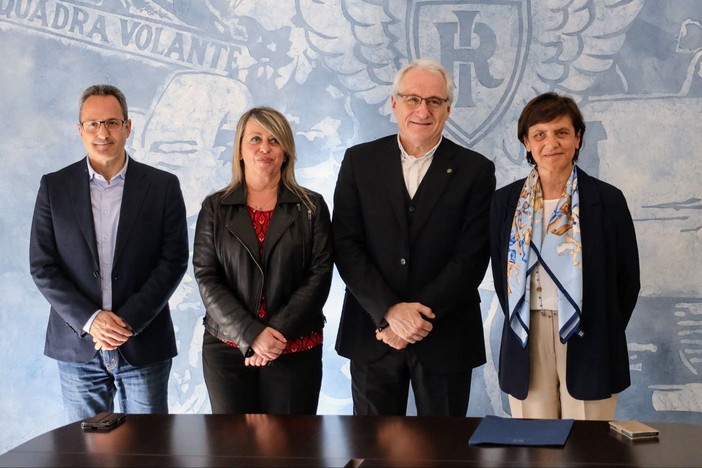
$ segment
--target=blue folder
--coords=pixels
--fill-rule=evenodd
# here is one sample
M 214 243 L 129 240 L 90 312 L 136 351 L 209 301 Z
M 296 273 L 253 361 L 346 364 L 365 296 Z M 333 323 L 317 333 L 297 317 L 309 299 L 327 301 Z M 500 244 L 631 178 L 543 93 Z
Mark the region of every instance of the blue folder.
M 504 418 L 488 415 L 483 418 L 469 441 L 469 445 L 505 445 L 528 446 L 564 446 L 574 423 L 573 419 L 561 420 L 537 420 Z

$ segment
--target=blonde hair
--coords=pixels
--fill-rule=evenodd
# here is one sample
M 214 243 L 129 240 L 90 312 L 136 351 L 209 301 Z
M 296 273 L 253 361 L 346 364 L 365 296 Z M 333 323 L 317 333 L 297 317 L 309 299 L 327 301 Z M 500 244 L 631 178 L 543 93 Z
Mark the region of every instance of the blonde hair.
M 245 112 L 239 120 L 236 129 L 232 162 L 232 179 L 224 192 L 230 193 L 245 184 L 244 164 L 241 153 L 242 142 L 246 126 L 251 119 L 263 127 L 275 137 L 282 146 L 285 158 L 281 168 L 281 181 L 284 186 L 298 196 L 302 201 L 306 208 L 314 212 L 315 206 L 306 189 L 299 185 L 295 178 L 295 163 L 297 159 L 293 132 L 287 119 L 281 112 L 269 107 L 256 107 Z

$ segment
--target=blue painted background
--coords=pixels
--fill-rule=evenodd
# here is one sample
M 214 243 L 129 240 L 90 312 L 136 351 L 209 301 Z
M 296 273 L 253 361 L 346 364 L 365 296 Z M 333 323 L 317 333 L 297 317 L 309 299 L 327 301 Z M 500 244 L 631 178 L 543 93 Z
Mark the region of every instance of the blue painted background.
M 242 111 L 253 105 L 271 105 L 283 111 L 292 123 L 300 150 L 299 182 L 323 194 L 330 204 L 340 161 L 347 146 L 396 132 L 388 101 L 391 79 L 402 63 L 421 56 L 440 60 L 452 69 L 459 89 L 446 135 L 496 161 L 499 187 L 525 175 L 529 169 L 516 136 L 516 120 L 526 100 L 549 89 L 570 94 L 579 102 L 589 125 L 580 164 L 589 172 L 623 189 L 635 220 L 642 263 L 642 293 L 628 332 L 632 387 L 621 394 L 617 417 L 702 424 L 702 215 L 702 156 L 702 3 L 697 0 L 517 0 L 513 1 L 295 0 L 0 0 L 0 194 L 2 201 L 0 227 L 0 453 L 63 423 L 56 363 L 42 355 L 48 305 L 35 288 L 28 273 L 28 231 L 40 176 L 85 156 L 76 128 L 78 96 L 85 87 L 102 82 L 118 85 L 127 95 L 134 131 L 127 145 L 135 158 L 177 173 L 183 186 L 192 231 L 202 198 L 228 183 L 234 125 Z M 171 301 L 180 352 L 173 365 L 170 392 L 170 411 L 180 413 L 210 412 L 201 370 L 202 307 L 190 269 Z M 481 287 L 489 363 L 475 371 L 469 415 L 506 414 L 507 404 L 495 381 L 500 314 L 489 273 Z M 344 284 L 336 276 L 325 312 L 328 317 L 320 414 L 349 414 L 351 410 L 348 363 L 333 351 Z

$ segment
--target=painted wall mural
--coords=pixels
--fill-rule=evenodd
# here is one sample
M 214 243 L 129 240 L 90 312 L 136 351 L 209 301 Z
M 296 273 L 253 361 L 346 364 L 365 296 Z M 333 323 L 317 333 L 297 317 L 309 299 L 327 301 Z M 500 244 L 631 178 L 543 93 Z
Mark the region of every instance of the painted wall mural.
M 623 189 L 634 217 L 642 264 L 642 292 L 628 332 L 632 386 L 619 397 L 618 418 L 702 423 L 702 183 L 702 4 L 696 0 L 141 0 L 0 0 L 0 194 L 3 201 L 0 219 L 0 417 L 0 453 L 64 422 L 56 363 L 42 355 L 48 305 L 35 288 L 28 271 L 28 231 L 40 177 L 85 156 L 76 128 L 78 98 L 83 88 L 96 83 L 113 83 L 126 93 L 134 129 L 127 148 L 135 158 L 178 174 L 184 189 L 191 236 L 202 199 L 229 181 L 234 126 L 241 112 L 254 105 L 270 105 L 284 112 L 293 125 L 299 150 L 298 181 L 323 194 L 330 206 L 338 169 L 346 147 L 396 132 L 388 97 L 393 74 L 407 61 L 420 57 L 438 59 L 454 73 L 458 95 L 445 133 L 449 138 L 484 154 L 496 163 L 499 187 L 527 174 L 529 167 L 516 136 L 516 120 L 526 100 L 549 89 L 572 95 L 581 106 L 588 126 L 580 163 L 586 171 Z M 202 317 L 204 312 L 190 268 L 171 302 L 179 349 L 171 374 L 170 407 L 174 413 L 207 413 L 209 406 L 201 368 Z M 507 398 L 498 390 L 496 367 L 501 316 L 489 272 L 481 286 L 489 363 L 475 370 L 469 415 L 508 414 Z M 324 377 L 319 413 L 351 414 L 348 362 L 333 351 L 344 285 L 336 275 L 325 311 Z

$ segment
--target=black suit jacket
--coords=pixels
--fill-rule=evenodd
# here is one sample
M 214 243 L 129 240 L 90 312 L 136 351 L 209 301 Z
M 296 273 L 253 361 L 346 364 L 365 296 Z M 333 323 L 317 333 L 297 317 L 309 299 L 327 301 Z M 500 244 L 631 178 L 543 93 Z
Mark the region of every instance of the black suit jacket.
M 401 155 L 396 136 L 392 135 L 348 149 L 341 166 L 334 196 L 333 225 L 336 265 L 347 286 L 336 346 L 340 355 L 369 364 L 392 349 L 375 338 L 375 328 L 383 323 L 388 307 L 400 302 L 419 302 L 431 308 L 436 315 L 433 329 L 425 339 L 407 347 L 408 352 L 415 354 L 425 366 L 438 372 L 454 372 L 470 369 L 486 362 L 478 287 L 484 276 L 488 261 L 488 228 L 489 206 L 495 186 L 494 164 L 483 156 L 460 146 L 445 138 L 437 149 L 430 167 L 415 197 L 418 201 L 409 202 L 401 166 Z
M 629 363 L 625 330 L 634 309 L 640 288 L 638 250 L 633 222 L 623 194 L 616 187 L 589 176 L 578 167 L 583 274 L 583 300 L 581 322 L 582 336 L 574 335 L 567 344 L 566 381 L 568 392 L 577 399 L 590 400 L 606 398 L 630 386 Z M 495 195 L 491 209 L 490 236 L 492 266 L 495 289 L 505 316 L 502 334 L 499 367 L 499 380 L 502 390 L 519 399 L 527 398 L 530 374 L 529 341 L 524 349 L 510 327 L 507 318 L 507 251 L 512 222 L 519 197 L 525 178 L 498 190 Z
M 113 311 L 127 322 L 136 334 L 118 349 L 130 364 L 140 366 L 168 359 L 177 354 L 168 301 L 186 270 L 189 252 L 184 202 L 177 176 L 140 163 L 130 158 L 126 174 L 112 270 Z M 87 164 L 85 159 L 42 177 L 34 211 L 30 242 L 30 270 L 35 283 L 51 306 L 44 353 L 54 359 L 70 362 L 88 362 L 96 353 L 92 338 L 81 329 L 94 312 L 102 308 L 99 261 L 92 213 Z

